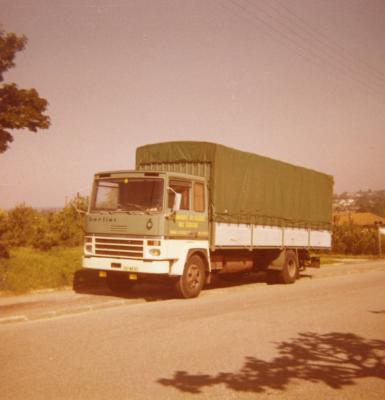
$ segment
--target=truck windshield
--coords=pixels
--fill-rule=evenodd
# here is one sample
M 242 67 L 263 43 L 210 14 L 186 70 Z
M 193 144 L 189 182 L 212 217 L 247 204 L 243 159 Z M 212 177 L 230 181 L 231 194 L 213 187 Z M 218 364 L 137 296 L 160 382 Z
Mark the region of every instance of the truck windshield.
M 161 211 L 163 203 L 163 191 L 164 183 L 163 179 L 155 178 L 126 178 L 96 180 L 95 194 L 92 205 L 92 210 L 98 211 L 115 211 L 142 212 Z

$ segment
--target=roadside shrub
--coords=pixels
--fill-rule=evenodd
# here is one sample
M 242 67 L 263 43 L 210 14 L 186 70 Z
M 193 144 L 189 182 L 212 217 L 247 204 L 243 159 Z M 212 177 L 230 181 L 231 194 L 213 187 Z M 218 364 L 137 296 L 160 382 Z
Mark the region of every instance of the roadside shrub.
M 87 207 L 87 199 L 78 196 L 60 211 L 39 211 L 27 206 L 23 204 L 17 206 L 13 209 L 6 213 L 0 210 L 0 239 L 4 244 L 5 247 L 32 247 L 43 251 L 47 251 L 57 246 L 73 247 L 82 245 L 84 236 L 84 213 L 78 211 L 79 208 L 84 211 Z
M 345 224 L 341 226 L 333 226 L 333 237 L 332 250 L 336 253 L 357 255 L 359 254 L 378 255 L 378 243 L 377 230 L 373 229 L 365 228 L 351 224 Z
M 0 243 L 0 258 L 9 259 L 10 255 L 9 250 L 5 243 L 1 242 Z
M 3 210 L 0 209 L 0 239 L 2 238 L 7 229 L 7 213 Z
M 3 239 L 7 242 L 9 246 L 19 247 L 22 246 L 28 246 L 32 244 L 35 236 L 37 226 L 39 222 L 39 212 L 30 207 L 26 207 L 25 203 L 17 206 L 8 213 L 6 224 L 6 230 L 3 235 Z
M 56 247 L 58 243 L 55 239 L 52 234 L 48 233 L 43 233 L 43 232 L 39 235 L 38 233 L 34 239 L 32 244 L 33 248 L 43 251 L 47 251 L 52 249 L 55 245 Z
M 80 245 L 83 243 L 84 233 L 84 215 L 80 214 L 71 203 L 60 211 L 51 215 L 49 222 L 50 229 L 52 234 L 52 237 L 58 244 L 71 247 Z

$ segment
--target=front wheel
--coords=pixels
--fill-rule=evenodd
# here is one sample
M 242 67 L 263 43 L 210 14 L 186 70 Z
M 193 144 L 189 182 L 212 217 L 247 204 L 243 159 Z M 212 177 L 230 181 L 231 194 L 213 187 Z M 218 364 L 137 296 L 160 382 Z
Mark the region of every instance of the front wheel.
M 198 296 L 204 285 L 205 281 L 205 272 L 204 263 L 201 257 L 197 255 L 192 255 L 187 261 L 184 270 L 183 274 L 178 280 L 176 284 L 176 289 L 179 295 L 184 298 L 193 298 Z

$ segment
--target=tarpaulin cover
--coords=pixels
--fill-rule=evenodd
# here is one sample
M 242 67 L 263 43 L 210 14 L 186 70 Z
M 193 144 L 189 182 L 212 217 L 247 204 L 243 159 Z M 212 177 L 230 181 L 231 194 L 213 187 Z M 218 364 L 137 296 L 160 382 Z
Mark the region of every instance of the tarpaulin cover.
M 136 165 L 138 169 L 146 165 L 164 163 L 163 170 L 170 170 L 168 165 L 176 164 L 187 165 L 197 163 L 210 163 L 211 169 L 209 182 L 211 213 L 211 218 L 217 222 L 248 223 L 270 225 L 283 225 L 318 228 L 329 228 L 331 222 L 332 204 L 333 177 L 313 170 L 292 165 L 287 163 L 213 143 L 185 141 L 182 142 L 167 142 L 143 146 L 138 148 L 136 154 Z

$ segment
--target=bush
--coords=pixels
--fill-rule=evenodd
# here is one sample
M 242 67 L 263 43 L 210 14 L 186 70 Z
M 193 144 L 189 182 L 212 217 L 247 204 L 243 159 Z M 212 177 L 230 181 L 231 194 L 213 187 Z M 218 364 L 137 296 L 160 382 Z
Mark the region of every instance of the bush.
M 61 245 L 68 246 L 78 246 L 83 243 L 84 235 L 84 215 L 80 214 L 75 208 L 72 204 L 70 204 L 60 211 L 50 216 L 49 224 L 52 237 L 52 239 Z
M 333 238 L 332 249 L 335 253 L 359 255 L 360 254 L 377 255 L 378 253 L 378 236 L 377 229 L 373 229 L 365 228 L 351 224 L 345 224 L 341 226 L 333 226 Z
M 0 243 L 0 258 L 9 259 L 10 257 L 9 249 L 8 248 L 5 243 L 1 242 Z
M 53 234 L 45 233 L 40 234 L 42 235 L 37 235 L 34 239 L 32 244 L 33 248 L 43 251 L 47 251 L 58 245 L 58 243 L 52 235 Z
M 51 249 L 56 246 L 61 246 L 72 247 L 82 245 L 84 236 L 84 214 L 78 212 L 77 208 L 86 209 L 87 199 L 78 197 L 61 210 L 56 212 L 38 211 L 23 204 L 17 206 L 6 214 L 4 211 L 0 212 L 0 241 L 4 242 L 4 245 L 11 247 L 33 247 L 40 250 L 46 251 Z

